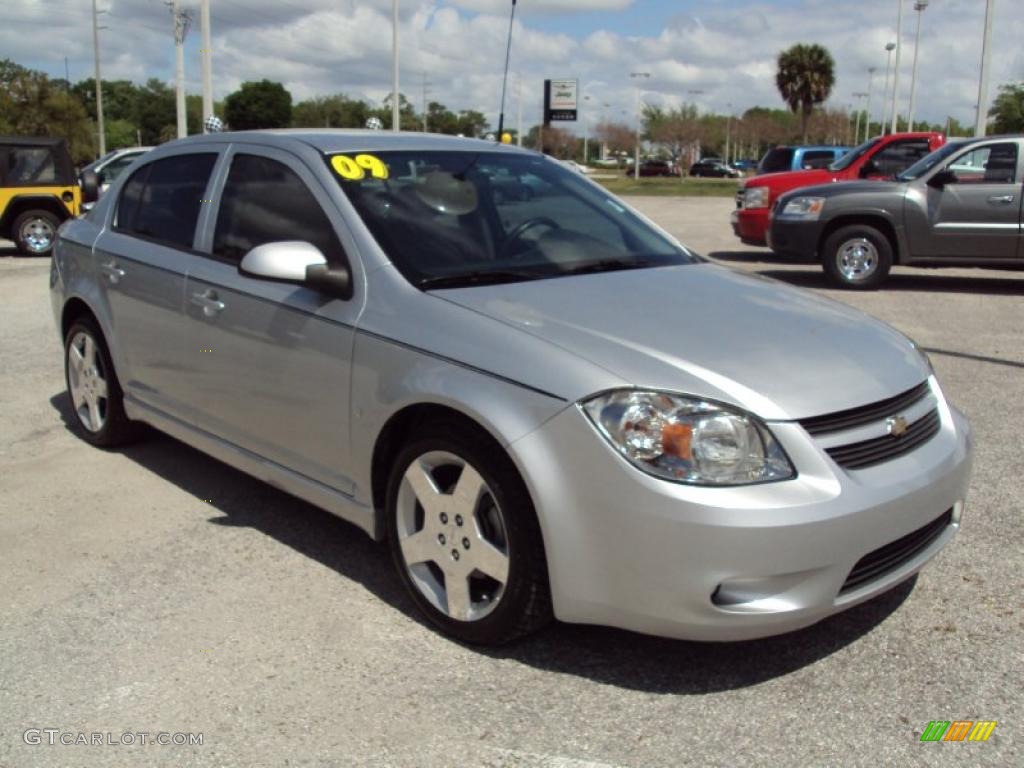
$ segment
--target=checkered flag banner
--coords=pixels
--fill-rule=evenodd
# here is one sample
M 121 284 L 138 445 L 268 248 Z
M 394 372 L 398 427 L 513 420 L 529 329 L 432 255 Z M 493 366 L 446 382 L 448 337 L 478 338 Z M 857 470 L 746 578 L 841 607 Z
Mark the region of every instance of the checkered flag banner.
M 383 124 L 380 118 L 374 116 L 367 119 L 366 124 L 366 128 L 372 130 L 383 130 Z
M 209 134 L 223 131 L 223 121 L 215 115 L 209 115 L 204 122 L 204 131 Z

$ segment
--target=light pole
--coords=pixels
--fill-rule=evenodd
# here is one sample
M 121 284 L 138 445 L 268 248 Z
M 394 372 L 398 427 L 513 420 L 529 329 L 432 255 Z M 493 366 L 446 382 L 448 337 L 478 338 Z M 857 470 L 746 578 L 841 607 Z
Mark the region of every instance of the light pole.
M 869 138 L 870 134 L 871 110 L 872 100 L 873 81 L 877 68 L 873 67 L 868 69 L 869 77 L 869 82 L 867 94 L 865 136 L 865 141 Z
M 639 180 L 639 160 L 640 138 L 640 87 L 638 82 L 636 87 L 635 98 L 635 107 L 636 131 L 635 138 L 634 167 L 634 179 Z M 631 79 L 645 79 L 650 77 L 650 72 L 632 72 L 630 75 Z
M 975 135 L 983 137 L 986 133 L 988 73 L 991 57 L 990 44 L 993 21 L 994 7 L 994 0 L 987 0 L 983 41 L 981 70 L 979 79 L 978 100 L 976 110 L 976 118 Z
M 917 13 L 917 21 L 915 39 L 914 55 L 912 66 L 912 76 L 909 107 L 908 114 L 908 131 L 913 131 L 914 127 L 914 121 L 916 86 L 916 76 L 920 41 L 921 19 L 923 12 L 929 4 L 929 0 L 917 0 L 914 5 L 914 9 Z
M 727 166 L 730 162 L 731 125 L 732 102 L 726 104 L 728 110 L 727 115 L 726 137 L 725 154 L 725 162 Z
M 903 0 L 897 0 L 898 8 L 897 36 L 896 43 L 896 58 L 894 72 L 892 103 L 891 128 L 890 133 L 896 134 L 898 127 L 898 103 L 900 64 L 902 44 L 902 24 Z
M 886 44 L 885 49 L 888 53 L 887 60 L 887 64 L 883 94 L 883 116 L 881 126 L 881 132 L 883 136 L 886 132 L 886 126 L 889 120 L 889 105 L 888 101 L 889 95 L 889 77 L 891 65 L 892 52 L 896 47 L 896 43 L 890 42 Z
M 583 155 L 583 164 L 586 165 L 588 158 L 589 123 L 590 116 L 589 111 L 585 107 L 584 112 L 584 132 Z M 583 102 L 589 102 L 591 98 L 589 95 L 583 95 Z
M 95 0 L 93 0 L 92 5 L 93 38 L 94 46 L 95 81 L 95 92 L 98 134 L 98 145 L 99 157 L 103 157 L 106 153 L 106 147 L 102 93 L 102 84 L 100 67 L 99 40 L 98 32 L 100 28 L 98 24 L 98 13 Z
M 860 123 L 862 110 L 860 107 L 861 100 L 870 95 L 866 92 L 853 92 L 853 97 L 857 99 L 857 110 L 853 144 L 857 145 L 861 143 L 860 136 Z M 865 134 L 868 132 L 866 127 Z
M 392 114 L 392 130 L 396 132 L 400 131 L 399 76 L 399 9 L 398 0 L 392 0 L 393 33 L 392 40 L 393 45 L 392 62 L 393 67 Z

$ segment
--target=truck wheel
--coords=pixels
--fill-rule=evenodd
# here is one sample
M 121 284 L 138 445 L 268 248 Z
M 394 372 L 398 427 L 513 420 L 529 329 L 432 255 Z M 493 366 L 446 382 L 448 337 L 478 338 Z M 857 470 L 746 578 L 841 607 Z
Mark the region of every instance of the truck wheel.
M 840 228 L 831 234 L 826 241 L 822 253 L 823 268 L 831 283 L 839 287 L 851 289 L 868 290 L 875 289 L 884 281 L 892 265 L 893 251 L 888 238 L 876 228 L 868 225 L 856 224 Z
M 53 213 L 45 210 L 30 210 L 21 214 L 15 219 L 13 227 L 13 238 L 19 251 L 26 255 L 45 256 L 50 254 L 53 246 L 60 221 Z

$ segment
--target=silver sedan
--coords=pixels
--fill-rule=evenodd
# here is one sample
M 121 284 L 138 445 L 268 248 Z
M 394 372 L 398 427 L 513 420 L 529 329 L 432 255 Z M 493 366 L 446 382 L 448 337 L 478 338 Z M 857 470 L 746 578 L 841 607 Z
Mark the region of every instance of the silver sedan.
M 926 357 L 912 342 L 879 321 L 796 289 L 713 266 L 588 179 L 541 155 L 483 141 L 409 134 L 327 131 L 234 133 L 197 137 L 157 147 L 117 180 L 88 216 L 62 226 L 51 270 L 53 310 L 64 345 L 68 388 L 83 438 L 98 446 L 122 445 L 146 423 L 351 522 L 391 547 L 399 576 L 426 618 L 463 642 L 496 644 L 516 639 L 555 618 L 683 638 L 729 641 L 790 631 L 871 598 L 910 577 L 949 542 L 961 525 L 972 447 L 967 422 L 947 401 Z

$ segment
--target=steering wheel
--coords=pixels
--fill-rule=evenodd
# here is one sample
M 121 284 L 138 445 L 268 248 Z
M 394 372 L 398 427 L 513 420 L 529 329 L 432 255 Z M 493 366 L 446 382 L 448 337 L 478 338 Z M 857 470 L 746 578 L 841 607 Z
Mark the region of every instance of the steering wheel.
M 500 256 L 504 257 L 508 252 L 514 243 L 518 241 L 526 232 L 535 227 L 540 226 L 545 226 L 552 229 L 559 229 L 560 225 L 549 217 L 543 216 L 538 216 L 521 221 L 507 236 L 505 241 L 501 248 Z

